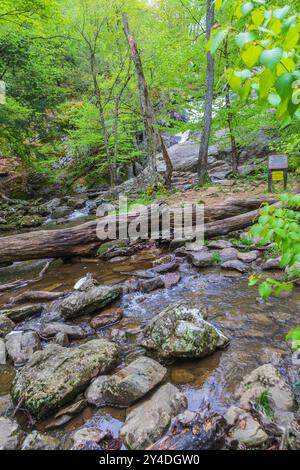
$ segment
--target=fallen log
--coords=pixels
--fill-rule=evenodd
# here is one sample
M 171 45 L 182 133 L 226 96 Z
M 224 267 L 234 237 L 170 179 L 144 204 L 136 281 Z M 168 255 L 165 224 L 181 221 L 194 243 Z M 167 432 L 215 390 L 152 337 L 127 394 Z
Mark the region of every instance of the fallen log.
M 52 301 L 66 296 L 70 293 L 69 291 L 61 292 L 36 291 L 26 291 L 16 296 L 10 298 L 8 304 L 5 305 L 6 308 L 10 307 L 14 305 L 28 302 L 37 301 Z
M 104 229 L 109 221 L 115 220 L 116 216 L 114 215 L 91 221 L 74 227 L 55 230 L 45 230 L 19 234 L 0 238 L 0 263 L 15 261 L 30 260 L 50 257 L 55 258 L 78 255 L 83 256 L 91 255 L 101 244 L 115 238 L 103 240 L 99 239 L 97 235 L 97 229 Z M 205 223 L 204 228 L 205 239 L 209 239 L 220 236 L 249 227 L 255 220 L 258 214 L 258 209 L 253 211 L 216 221 Z M 129 215 L 123 214 L 117 216 L 117 234 L 121 226 L 128 227 L 130 223 L 137 219 L 137 213 L 130 213 Z M 145 215 L 138 220 L 147 220 L 150 225 L 149 215 Z M 171 217 L 170 226 L 174 227 L 174 218 Z M 160 211 L 160 217 L 164 210 L 168 211 L 168 207 Z M 175 209 L 173 213 L 181 211 L 181 209 Z M 259 207 L 263 201 L 259 199 Z
M 209 205 L 205 206 L 205 222 L 210 222 L 227 218 L 235 216 L 248 211 L 254 210 L 258 208 L 264 203 L 272 204 L 276 202 L 277 198 L 271 197 L 257 196 L 255 197 L 240 199 L 229 198 L 222 204 Z

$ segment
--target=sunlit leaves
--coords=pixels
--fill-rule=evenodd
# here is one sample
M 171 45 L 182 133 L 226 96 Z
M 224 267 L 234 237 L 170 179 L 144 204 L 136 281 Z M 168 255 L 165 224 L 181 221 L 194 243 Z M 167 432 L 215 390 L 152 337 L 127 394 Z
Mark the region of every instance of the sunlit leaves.
M 267 49 L 262 52 L 259 60 L 261 65 L 271 70 L 274 70 L 281 59 L 283 55 L 283 49 L 280 47 L 275 47 L 275 48 L 268 50 Z

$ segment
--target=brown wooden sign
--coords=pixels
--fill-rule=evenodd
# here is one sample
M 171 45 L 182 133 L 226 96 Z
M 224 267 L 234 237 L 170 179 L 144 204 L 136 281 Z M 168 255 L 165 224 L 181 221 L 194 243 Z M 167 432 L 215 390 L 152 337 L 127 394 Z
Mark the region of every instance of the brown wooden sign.
M 270 193 L 272 190 L 272 181 L 284 181 L 284 190 L 288 189 L 287 188 L 288 165 L 288 155 L 269 155 L 268 160 L 268 189 Z

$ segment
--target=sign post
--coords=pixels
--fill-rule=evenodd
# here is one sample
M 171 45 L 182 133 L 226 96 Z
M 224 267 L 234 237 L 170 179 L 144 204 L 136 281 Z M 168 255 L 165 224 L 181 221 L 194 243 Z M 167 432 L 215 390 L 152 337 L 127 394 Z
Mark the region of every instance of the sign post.
M 287 188 L 288 170 L 288 155 L 269 155 L 268 160 L 268 191 L 271 192 L 272 190 L 272 181 L 284 181 L 284 190 L 288 189 Z

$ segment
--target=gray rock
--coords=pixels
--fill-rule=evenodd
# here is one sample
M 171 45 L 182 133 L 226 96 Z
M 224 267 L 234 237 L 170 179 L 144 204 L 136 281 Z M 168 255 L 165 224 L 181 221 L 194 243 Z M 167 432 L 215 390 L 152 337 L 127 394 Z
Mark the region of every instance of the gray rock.
M 72 434 L 72 439 L 75 445 L 86 442 L 92 442 L 97 443 L 101 441 L 103 434 L 103 433 L 100 429 L 92 427 L 88 428 L 82 428 L 74 432 L 73 436 Z
M 168 307 L 155 317 L 152 320 L 146 327 L 144 331 L 144 339 L 143 344 L 146 348 L 156 352 L 161 357 L 167 358 L 176 357 L 203 357 L 212 353 L 218 348 L 224 347 L 230 342 L 227 338 L 213 326 L 204 320 L 207 310 L 203 307 L 191 307 L 187 306 L 183 303 L 179 303 Z
M 224 248 L 224 249 L 220 251 L 221 262 L 224 263 L 228 261 L 237 260 L 238 254 L 239 254 L 238 250 L 232 247 L 230 248 Z
M 221 268 L 224 269 L 233 270 L 243 273 L 249 272 L 249 266 L 245 263 L 236 259 L 234 260 L 228 261 L 221 264 Z
M 214 240 L 210 242 L 209 241 L 208 246 L 207 244 L 208 248 L 213 249 L 221 250 L 223 249 L 232 247 L 232 243 L 230 241 L 224 240 Z
M 192 251 L 187 253 L 188 260 L 196 267 L 203 268 L 212 267 L 213 265 L 213 261 L 212 252 L 211 252 L 205 248 L 202 249 L 198 251 Z
M 54 208 L 52 211 L 52 216 L 57 219 L 62 218 L 68 215 L 72 212 L 72 208 L 68 206 L 61 206 Z
M 16 324 L 5 315 L 1 314 L 3 315 L 0 315 L 0 338 L 3 337 L 4 337 L 14 329 L 15 325 Z
M 233 441 L 237 441 L 240 448 L 251 448 L 260 447 L 267 443 L 269 439 L 268 435 L 266 433 L 257 421 L 253 419 L 250 413 L 246 412 L 246 411 L 234 406 L 232 406 L 227 412 L 224 417 L 228 424 L 231 428 L 228 434 L 229 439 Z
M 41 345 L 39 337 L 36 332 L 32 331 L 14 331 L 6 336 L 5 338 L 7 354 L 13 361 L 16 366 L 22 365 L 31 359 L 32 355 L 37 351 L 41 349 Z
M 65 348 L 58 345 L 52 344 L 48 346 L 42 351 L 35 353 L 30 361 L 17 375 L 12 385 L 11 394 L 15 404 L 20 400 L 24 400 L 24 405 L 31 414 L 38 418 L 44 417 L 56 411 L 62 406 L 69 402 L 79 393 L 86 388 L 92 379 L 102 373 L 107 373 L 117 365 L 119 357 L 117 348 L 115 344 L 104 340 L 93 340 L 77 347 L 71 348 Z
M 43 309 L 43 305 L 33 304 L 32 305 L 20 306 L 9 309 L 1 310 L 0 312 L 0 316 L 1 314 L 5 315 L 14 322 L 16 323 L 21 322 L 33 316 L 37 315 L 41 313 Z
M 1 416 L 0 421 L 0 450 L 16 450 L 20 445 L 23 433 L 17 422 L 7 418 Z
M 265 271 L 274 270 L 281 270 L 280 263 L 281 258 L 279 257 L 280 258 L 269 259 L 261 265 L 261 269 Z
M 71 340 L 82 339 L 86 337 L 87 335 L 84 330 L 80 327 L 75 325 L 70 325 L 65 323 L 55 322 L 51 322 L 46 324 L 45 325 L 39 332 L 41 336 L 45 338 L 49 338 L 53 337 L 59 333 L 62 333 L 67 335 Z
M 104 285 L 99 285 L 101 286 L 96 286 L 86 291 L 76 291 L 66 298 L 61 301 L 60 308 L 62 316 L 66 319 L 75 317 L 86 314 L 91 314 L 98 310 L 103 308 L 112 302 L 121 295 L 121 289 L 117 287 L 112 287 Z
M 140 357 L 113 375 L 111 376 L 100 376 L 92 383 L 86 392 L 86 397 L 88 402 L 98 407 L 103 406 L 127 407 L 131 405 L 147 393 L 164 379 L 167 370 L 157 362 L 147 357 Z
M 142 403 L 135 406 L 127 415 L 125 423 L 121 429 L 120 436 L 124 441 L 127 447 L 134 450 L 143 450 L 158 440 L 167 430 L 171 423 L 171 419 L 184 410 L 187 406 L 187 401 L 185 396 L 174 386 L 170 384 L 165 384 L 153 393 L 151 397 Z
M 245 377 L 236 392 L 236 397 L 240 399 L 240 407 L 246 410 L 251 410 L 251 401 L 256 402 L 261 398 L 262 393 L 266 393 L 269 399 L 269 404 L 274 413 L 277 409 L 283 412 L 290 412 L 295 411 L 295 398 L 292 390 L 275 367 L 271 364 L 266 364 L 261 366 Z
M 256 261 L 259 255 L 259 252 L 255 250 L 254 251 L 246 252 L 245 253 L 241 252 L 238 253 L 238 259 L 243 262 L 246 263 L 250 263 Z
M 92 277 L 91 273 L 86 273 L 88 274 L 84 277 L 78 280 L 74 286 L 74 289 L 77 290 L 82 291 L 86 291 L 100 284 Z
M 5 365 L 6 363 L 6 349 L 5 342 L 1 337 L 0 340 L 0 365 Z
M 43 434 L 37 431 L 33 431 L 26 437 L 22 445 L 21 450 L 55 450 L 59 449 L 60 443 L 59 439 L 56 438 L 45 434 Z

